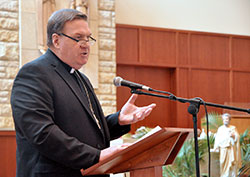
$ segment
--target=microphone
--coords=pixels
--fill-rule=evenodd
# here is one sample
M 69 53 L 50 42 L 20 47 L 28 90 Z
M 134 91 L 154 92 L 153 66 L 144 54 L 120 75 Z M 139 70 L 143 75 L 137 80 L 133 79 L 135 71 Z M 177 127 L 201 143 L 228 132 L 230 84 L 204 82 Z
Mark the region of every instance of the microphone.
M 121 86 L 125 86 L 130 88 L 133 89 L 141 89 L 149 91 L 153 91 L 154 90 L 149 87 L 141 84 L 140 84 L 125 80 L 118 76 L 119 77 L 115 77 L 113 81 L 114 85 L 117 87 Z

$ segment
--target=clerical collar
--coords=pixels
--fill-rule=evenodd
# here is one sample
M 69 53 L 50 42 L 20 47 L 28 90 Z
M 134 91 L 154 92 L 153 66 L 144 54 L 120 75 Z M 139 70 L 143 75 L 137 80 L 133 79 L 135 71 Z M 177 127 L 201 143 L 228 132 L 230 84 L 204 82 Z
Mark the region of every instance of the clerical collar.
M 70 74 L 72 74 L 76 71 L 74 70 L 76 69 L 72 68 L 71 67 Z
M 75 71 L 75 69 L 70 66 L 59 59 L 62 63 L 65 69 L 71 74 L 73 74 Z
M 75 69 L 70 66 L 62 61 L 62 60 L 59 59 L 62 63 L 65 69 L 71 74 L 73 74 L 75 70 Z

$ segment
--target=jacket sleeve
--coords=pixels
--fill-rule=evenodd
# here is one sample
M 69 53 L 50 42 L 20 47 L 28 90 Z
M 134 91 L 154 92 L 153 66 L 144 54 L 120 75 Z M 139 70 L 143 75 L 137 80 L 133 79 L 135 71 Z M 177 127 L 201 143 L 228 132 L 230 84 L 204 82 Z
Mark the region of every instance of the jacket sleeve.
M 119 123 L 118 119 L 120 112 L 119 110 L 119 112 L 112 114 L 106 117 L 107 122 L 108 124 L 110 135 L 111 140 L 113 140 L 120 137 L 121 136 L 129 132 L 131 127 L 130 125 L 122 125 L 122 127 Z
M 99 150 L 79 141 L 78 139 L 69 136 L 65 133 L 55 124 L 54 119 L 53 94 L 52 84 L 45 69 L 28 64 L 20 70 L 14 82 L 11 97 L 11 103 L 14 121 L 16 130 L 21 137 L 21 139 L 24 139 L 42 154 L 48 158 L 71 168 L 79 169 L 83 168 L 86 169 L 99 161 L 100 151 Z

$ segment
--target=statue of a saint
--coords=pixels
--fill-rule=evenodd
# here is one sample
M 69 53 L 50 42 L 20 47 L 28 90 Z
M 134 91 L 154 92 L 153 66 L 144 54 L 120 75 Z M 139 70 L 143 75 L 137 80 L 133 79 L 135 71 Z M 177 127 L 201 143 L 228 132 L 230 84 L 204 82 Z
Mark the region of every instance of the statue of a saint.
M 231 125 L 230 126 L 231 115 L 227 113 L 226 113 L 222 115 L 223 123 L 224 125 L 220 126 L 217 131 L 215 138 L 215 142 L 214 147 L 211 151 L 213 152 L 218 151 L 220 152 L 220 176 L 223 177 L 236 177 L 238 173 L 238 171 L 241 166 L 241 156 L 240 143 L 239 141 L 240 137 L 235 126 Z

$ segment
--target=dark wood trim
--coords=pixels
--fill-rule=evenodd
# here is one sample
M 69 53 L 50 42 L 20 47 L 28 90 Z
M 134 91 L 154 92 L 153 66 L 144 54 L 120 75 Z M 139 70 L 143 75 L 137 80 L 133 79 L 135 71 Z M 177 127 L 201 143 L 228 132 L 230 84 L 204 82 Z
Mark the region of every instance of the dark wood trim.
M 0 158 L 1 156 L 0 165 L 1 169 L 0 172 L 0 176 L 6 177 L 10 177 L 15 176 L 16 168 L 16 134 L 14 130 L 0 130 Z
M 16 134 L 15 130 L 0 130 L 0 134 L 1 138 L 3 136 L 15 136 Z

